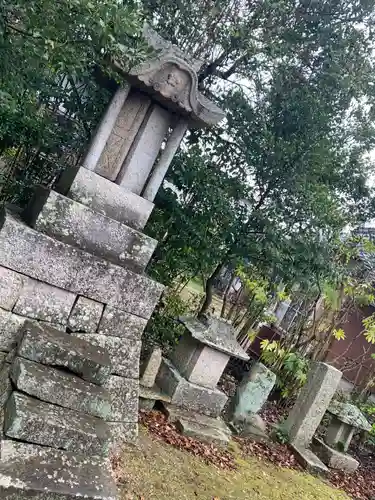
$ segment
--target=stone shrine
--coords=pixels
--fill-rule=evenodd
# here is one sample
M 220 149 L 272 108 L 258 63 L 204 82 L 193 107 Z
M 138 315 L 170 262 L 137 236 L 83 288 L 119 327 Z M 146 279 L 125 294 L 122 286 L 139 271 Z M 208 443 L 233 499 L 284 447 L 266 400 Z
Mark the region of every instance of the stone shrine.
M 230 432 L 224 423 L 218 419 L 228 399 L 226 395 L 217 388 L 217 384 L 231 356 L 246 360 L 250 359 L 246 353 L 236 341 L 234 330 L 231 324 L 224 320 L 212 316 L 204 323 L 194 318 L 180 318 L 179 320 L 185 327 L 185 332 L 169 359 L 163 358 L 156 380 L 157 386 L 171 398 L 172 407 L 165 405 L 168 412 L 184 434 L 225 444 L 229 441 Z
M 127 79 L 116 91 L 98 128 L 81 167 L 66 169 L 53 190 L 39 187 L 25 212 L 5 210 L 0 219 L 0 412 L 4 419 L 0 458 L 0 497 L 5 500 L 38 499 L 62 499 L 115 500 L 117 494 L 108 469 L 107 454 L 114 442 L 135 440 L 137 432 L 141 336 L 164 287 L 146 276 L 145 269 L 158 242 L 141 233 L 153 209 L 153 201 L 187 128 L 214 125 L 224 117 L 223 112 L 198 92 L 196 72 L 200 63 L 191 59 L 146 27 L 144 34 L 154 52 L 154 56 L 125 74 L 119 60 L 113 64 Z M 212 390 L 215 395 L 214 413 L 220 408 L 225 398 L 219 391 Z

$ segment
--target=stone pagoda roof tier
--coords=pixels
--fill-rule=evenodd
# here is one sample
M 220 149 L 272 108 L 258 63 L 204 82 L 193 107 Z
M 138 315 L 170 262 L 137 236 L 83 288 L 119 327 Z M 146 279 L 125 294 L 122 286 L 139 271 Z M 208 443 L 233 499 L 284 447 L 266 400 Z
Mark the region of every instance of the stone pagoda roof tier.
M 235 336 L 235 331 L 232 325 L 228 322 L 222 319 L 214 317 L 210 318 L 206 324 L 193 317 L 181 317 L 177 320 L 184 325 L 194 339 L 214 349 L 222 352 L 234 357 L 247 361 L 249 357 L 241 346 L 237 342 Z

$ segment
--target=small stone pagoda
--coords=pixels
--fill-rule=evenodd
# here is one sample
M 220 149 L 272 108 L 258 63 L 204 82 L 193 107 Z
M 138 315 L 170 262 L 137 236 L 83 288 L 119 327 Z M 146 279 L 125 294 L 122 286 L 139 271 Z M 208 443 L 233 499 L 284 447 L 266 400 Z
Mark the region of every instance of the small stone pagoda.
M 144 35 L 153 51 L 151 59 L 125 73 L 119 60 L 113 64 L 126 79 L 114 94 L 93 138 L 82 166 L 67 169 L 52 189 L 38 188 L 26 211 L 5 211 L 0 217 L 0 420 L 3 431 L 0 452 L 0 498 L 4 500 L 39 499 L 60 499 L 115 500 L 117 494 L 109 470 L 107 456 L 110 447 L 121 441 L 133 441 L 137 436 L 141 336 L 164 287 L 150 279 L 144 271 L 158 242 L 142 233 L 153 208 L 153 201 L 187 128 L 215 125 L 224 117 L 223 112 L 199 92 L 196 73 L 201 63 L 190 58 L 146 26 Z M 211 410 L 219 411 L 225 398 L 218 390 Z
M 327 411 L 331 418 L 330 423 L 327 428 L 324 440 L 314 437 L 312 445 L 312 449 L 327 466 L 334 469 L 339 469 L 348 472 L 353 472 L 358 468 L 359 462 L 347 453 L 352 439 L 356 431 L 371 431 L 371 426 L 360 410 L 354 405 L 349 403 L 334 400 L 330 404 Z
M 158 387 L 171 398 L 171 406 L 164 405 L 171 416 L 177 423 L 183 433 L 200 438 L 225 444 L 229 441 L 230 432 L 226 425 L 219 418 L 228 398 L 217 386 L 220 378 L 230 358 L 234 357 L 244 360 L 249 360 L 248 356 L 236 341 L 234 329 L 231 324 L 224 320 L 213 317 L 204 322 L 194 318 L 180 318 L 179 320 L 185 327 L 185 332 L 169 359 L 163 358 L 156 380 Z

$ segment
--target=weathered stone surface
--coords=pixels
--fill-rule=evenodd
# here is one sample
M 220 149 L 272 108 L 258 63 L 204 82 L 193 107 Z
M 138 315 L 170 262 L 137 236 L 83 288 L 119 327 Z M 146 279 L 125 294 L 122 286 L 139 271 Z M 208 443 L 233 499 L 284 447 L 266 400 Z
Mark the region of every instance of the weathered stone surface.
M 115 422 L 115 421 L 122 422 L 138 422 L 138 394 L 139 384 L 137 380 L 112 375 L 105 384 L 104 387 L 109 393 L 111 401 L 111 414 L 106 419 Z
M 2 223 L 0 231 L 0 265 L 4 265 L 16 271 L 27 271 L 28 275 L 33 278 L 101 302 L 107 303 L 118 308 L 145 318 L 149 318 L 164 287 L 143 275 L 140 275 L 80 250 L 55 240 L 26 226 L 7 213 Z
M 231 419 L 235 422 L 240 422 L 245 423 L 252 415 L 258 413 L 266 401 L 276 381 L 276 375 L 261 363 L 255 363 L 251 368 L 249 372 L 245 374 L 241 382 L 237 388 L 236 393 L 231 402 Z
M 23 286 L 24 282 L 24 276 L 17 273 L 9 269 L 0 266 L 0 307 L 7 310 L 12 310 L 12 309 L 16 302 Z
M 112 448 L 116 448 L 121 446 L 125 442 L 129 443 L 133 443 L 137 440 L 138 434 L 138 424 L 134 422 L 108 422 L 108 426 L 110 427 L 112 439 Z
M 191 420 L 180 418 L 176 423 L 176 427 L 182 434 L 195 439 L 206 442 L 212 443 L 219 446 L 227 446 L 229 442 L 229 436 L 216 428 L 207 426 Z
M 75 201 L 83 204 L 104 215 L 139 230 L 144 228 L 153 209 L 154 205 L 145 199 L 125 189 L 97 174 L 85 168 L 82 167 L 78 168 L 69 168 L 64 171 L 55 189 Z
M 106 305 L 103 315 L 101 319 L 98 331 L 100 334 L 121 337 L 131 338 L 139 340 L 147 324 L 147 320 L 138 316 L 133 315 L 113 307 Z
M 107 351 L 108 351 L 112 365 L 112 373 L 124 377 L 138 379 L 139 377 L 139 361 L 141 346 L 141 342 L 130 339 L 116 337 L 97 334 L 73 334 L 78 337 L 96 346 L 99 346 Z
M 14 349 L 19 341 L 21 336 L 21 332 L 20 330 L 22 326 L 28 319 L 4 310 L 0 308 L 0 350 L 4 352 L 10 352 Z
M 75 294 L 47 284 L 39 281 L 28 278 L 14 307 L 14 312 L 20 315 L 35 319 L 43 320 L 51 323 L 64 325 L 67 321 L 75 300 L 76 296 Z
M 222 319 L 222 318 L 213 317 L 207 318 L 207 325 L 193 317 L 182 317 L 178 319 L 186 328 L 193 338 L 199 342 L 231 356 L 247 361 L 249 357 L 236 340 L 234 328 L 229 322 Z
M 0 367 L 1 369 L 4 364 L 6 360 L 7 354 L 6 352 L 0 352 Z
M 8 400 L 5 408 L 4 431 L 6 436 L 18 440 L 71 451 L 99 454 L 106 454 L 110 442 L 110 432 L 106 423 L 100 419 L 65 408 L 40 401 L 14 391 Z
M 195 339 L 187 331 L 182 337 L 174 350 L 171 354 L 171 360 L 181 375 L 191 382 L 200 385 L 211 388 L 215 388 L 230 358 L 229 354 L 224 353 L 206 345 Z
M 155 385 L 151 388 L 145 387 L 141 385 L 139 387 L 139 397 L 143 399 L 155 400 L 159 401 L 163 401 L 167 403 L 171 403 L 171 397 L 161 391 L 159 387 L 158 388 L 155 383 Z
M 19 500 L 23 499 L 46 500 L 80 500 L 84 498 L 88 500 L 117 500 L 117 491 L 111 475 L 109 460 L 97 456 L 75 453 L 11 441 L 3 441 L 1 447 L 0 476 L 0 496 L 2 500 Z
M 245 436 L 250 437 L 256 440 L 264 441 L 264 440 L 268 441 L 267 427 L 265 422 L 258 414 L 253 414 L 247 417 L 246 421 L 240 423 L 236 422 L 234 426 L 238 434 Z
M 101 175 L 115 182 L 117 176 L 141 124 L 151 103 L 151 99 L 145 95 L 134 91 L 130 93 L 118 115 L 115 124 L 107 141 L 103 151 L 94 170 Z
M 336 416 L 338 420 L 355 428 L 367 431 L 371 431 L 371 426 L 361 411 L 355 405 L 345 402 L 335 401 L 331 401 L 327 411 L 331 414 Z
M 144 362 L 141 369 L 141 375 L 140 384 L 145 387 L 150 388 L 154 386 L 157 373 L 158 373 L 162 359 L 162 352 L 160 348 L 154 348 L 149 354 L 147 358 Z
M 103 313 L 104 306 L 103 304 L 84 297 L 80 296 L 75 303 L 68 320 L 68 328 L 74 332 L 96 332 Z
M 136 194 L 141 194 L 167 133 L 172 121 L 172 115 L 166 110 L 157 104 L 153 104 L 149 110 L 140 128 L 118 175 L 117 183 Z
M 326 466 L 311 450 L 299 445 L 294 443 L 290 443 L 290 446 L 298 462 L 310 473 L 314 475 L 321 476 L 325 476 L 330 472 Z
M 311 446 L 313 451 L 329 468 L 336 469 L 349 473 L 355 472 L 359 466 L 359 462 L 349 455 L 338 451 L 330 447 L 322 441 L 314 437 L 313 441 Z
M 39 187 L 36 192 L 27 213 L 29 223 L 38 230 L 60 241 L 81 249 L 118 265 L 132 268 L 138 272 L 142 272 L 148 263 L 157 244 L 157 241 L 122 223 L 118 222 L 56 192 Z
M 153 410 L 153 409 L 155 405 L 155 399 L 147 399 L 140 397 L 139 400 L 139 409 L 142 410 L 149 411 Z
M 12 389 L 9 373 L 10 371 L 10 365 L 8 364 L 4 364 L 0 369 L 0 410 L 4 406 L 8 399 L 11 393 Z
M 109 392 L 103 388 L 91 383 L 87 382 L 76 376 L 66 372 L 21 358 L 17 357 L 14 361 L 11 370 L 11 378 L 16 388 L 22 392 L 46 402 L 54 404 L 104 419 L 111 419 L 111 398 Z
M 289 437 L 291 443 L 307 448 L 310 443 L 339 384 L 342 374 L 339 370 L 327 364 L 319 362 L 315 364 L 308 374 L 308 378 L 306 383 L 302 389 L 286 421 L 282 425 L 282 427 Z
M 110 359 L 106 350 L 92 345 L 84 340 L 46 326 L 42 327 L 28 322 L 23 327 L 24 336 L 18 350 L 18 355 L 35 362 L 57 367 L 66 368 L 72 372 L 80 376 L 85 380 L 101 386 L 109 377 L 112 368 Z
M 215 417 L 219 416 L 228 398 L 224 393 L 217 389 L 212 389 L 199 386 L 188 381 L 181 376 L 169 360 L 163 358 L 160 369 L 157 376 L 156 383 L 160 388 L 163 391 L 171 397 L 171 403 L 191 411 L 195 411 L 210 416 Z
M 340 448 L 340 450 L 346 452 L 349 447 L 355 431 L 355 427 L 343 422 L 334 416 L 331 421 L 327 428 L 325 438 L 325 442 L 329 445 L 336 448 Z

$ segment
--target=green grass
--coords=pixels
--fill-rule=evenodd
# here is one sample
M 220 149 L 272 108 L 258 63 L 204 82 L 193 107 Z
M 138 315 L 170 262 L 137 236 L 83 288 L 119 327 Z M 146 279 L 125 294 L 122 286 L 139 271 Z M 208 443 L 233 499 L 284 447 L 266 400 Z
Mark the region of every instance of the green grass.
M 245 459 L 237 458 L 238 470 L 233 472 L 220 470 L 211 465 L 207 465 L 199 458 L 152 438 L 145 429 L 141 427 L 139 440 L 136 445 L 126 445 L 121 458 L 120 470 L 121 490 L 121 500 L 169 500 L 173 499 L 184 500 L 211 500 L 215 498 L 222 500 L 347 500 L 350 498 L 342 492 L 309 475 L 292 470 L 277 467 L 252 457 Z

